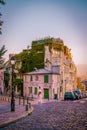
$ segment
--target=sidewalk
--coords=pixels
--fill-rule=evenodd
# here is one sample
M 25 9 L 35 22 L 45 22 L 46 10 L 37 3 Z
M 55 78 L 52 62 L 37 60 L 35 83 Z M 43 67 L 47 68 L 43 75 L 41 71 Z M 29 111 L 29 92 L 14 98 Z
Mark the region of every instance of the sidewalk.
M 23 101 L 22 99 L 19 106 L 19 100 L 17 97 L 15 100 L 15 111 L 13 112 L 11 112 L 11 105 L 9 100 L 7 99 L 10 97 L 4 97 L 4 100 L 2 97 L 4 96 L 0 96 L 0 128 L 1 128 L 7 125 L 8 124 L 9 124 L 18 120 L 19 119 L 20 119 L 32 113 L 32 112 L 34 108 L 32 106 L 36 104 L 38 104 L 38 99 L 35 99 L 31 101 L 28 102 L 31 103 L 31 108 L 28 109 L 28 111 L 26 111 L 26 107 L 27 101 L 25 101 L 25 105 L 23 105 Z M 53 102 L 58 102 L 59 101 L 60 103 L 60 100 L 52 100 L 44 99 L 42 103 Z M 40 106 L 40 103 L 39 104 Z
M 15 122 L 15 121 L 28 115 L 31 113 L 32 113 L 33 109 L 33 107 L 29 108 L 27 112 L 26 110 L 26 105 L 23 106 L 23 104 L 19 105 L 16 101 L 15 106 L 15 111 L 11 112 L 11 109 L 10 102 L 0 100 L 0 128 L 1 128 L 10 123 Z

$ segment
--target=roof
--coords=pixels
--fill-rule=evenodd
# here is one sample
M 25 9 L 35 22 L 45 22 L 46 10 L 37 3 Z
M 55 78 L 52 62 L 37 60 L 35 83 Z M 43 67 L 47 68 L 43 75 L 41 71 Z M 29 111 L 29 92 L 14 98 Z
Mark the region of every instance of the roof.
M 37 69 L 37 70 L 27 73 L 24 74 L 34 75 L 39 74 L 37 75 L 42 74 L 60 74 L 60 73 L 55 71 L 44 69 Z

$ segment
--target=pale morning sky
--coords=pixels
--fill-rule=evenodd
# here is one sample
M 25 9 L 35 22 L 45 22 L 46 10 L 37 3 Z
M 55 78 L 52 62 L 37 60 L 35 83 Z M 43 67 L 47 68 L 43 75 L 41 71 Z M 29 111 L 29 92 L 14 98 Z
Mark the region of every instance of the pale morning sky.
M 11 53 L 18 53 L 27 48 L 28 45 L 31 45 L 32 40 L 40 39 L 48 36 L 56 38 L 60 37 L 69 48 L 71 48 L 71 52 L 73 56 L 73 60 L 74 60 L 76 64 L 87 64 L 87 55 L 86 57 L 87 51 L 87 0 L 6 0 L 6 4 L 3 6 L 1 6 L 1 11 L 3 15 L 2 18 L 4 22 L 2 29 L 3 34 L 0 37 L 0 46 L 5 45 L 7 50 L 8 50 L 5 56 L 8 60 L 8 54 Z

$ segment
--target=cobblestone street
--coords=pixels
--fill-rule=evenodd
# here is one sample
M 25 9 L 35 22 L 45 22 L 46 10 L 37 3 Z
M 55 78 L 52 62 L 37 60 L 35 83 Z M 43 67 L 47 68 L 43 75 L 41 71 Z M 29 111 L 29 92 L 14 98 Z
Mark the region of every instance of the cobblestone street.
M 70 101 L 56 101 L 40 104 L 34 106 L 34 110 L 32 114 L 26 117 L 21 119 L 15 123 L 9 125 L 4 128 L 0 129 L 3 130 L 86 130 L 87 128 L 87 99 L 80 99 L 82 100 Z

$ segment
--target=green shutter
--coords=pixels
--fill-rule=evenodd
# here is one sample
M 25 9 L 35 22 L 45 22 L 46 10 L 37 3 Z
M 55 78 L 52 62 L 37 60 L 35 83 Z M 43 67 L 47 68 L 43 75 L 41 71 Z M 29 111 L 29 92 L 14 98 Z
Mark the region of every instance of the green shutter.
M 49 90 L 48 89 L 44 89 L 44 99 L 48 99 L 49 97 Z
M 37 87 L 35 87 L 34 90 L 34 94 L 37 95 Z
M 48 75 L 44 75 L 44 83 L 48 83 Z
M 32 93 L 32 87 L 29 88 L 30 93 Z
M 30 81 L 32 81 L 32 74 L 30 77 Z

